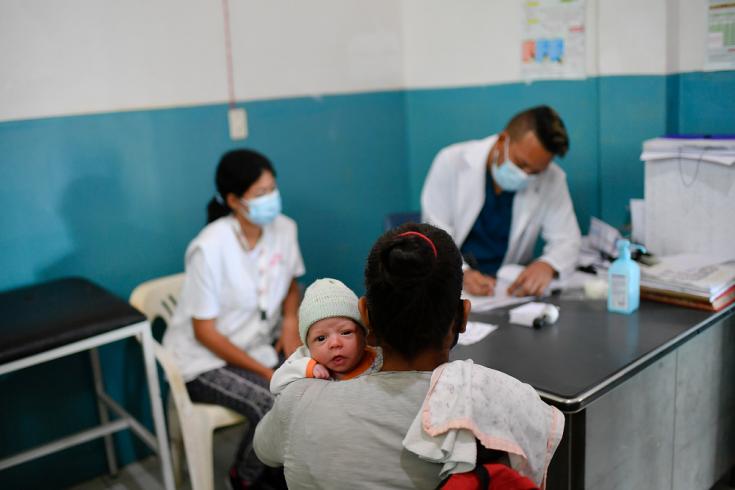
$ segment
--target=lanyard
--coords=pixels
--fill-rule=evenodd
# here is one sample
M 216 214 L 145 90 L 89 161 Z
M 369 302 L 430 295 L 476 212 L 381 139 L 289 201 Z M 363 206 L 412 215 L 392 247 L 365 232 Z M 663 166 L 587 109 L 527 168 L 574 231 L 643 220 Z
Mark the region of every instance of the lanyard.
M 269 271 L 277 260 L 278 258 L 277 254 L 269 259 L 264 247 L 262 244 L 265 240 L 265 229 L 261 237 L 261 246 L 250 248 L 243 234 L 238 220 L 234 217 L 233 222 L 233 229 L 239 242 L 248 258 L 255 258 L 255 268 L 253 269 L 252 264 L 248 263 L 248 268 L 256 286 L 256 299 L 261 321 L 267 321 L 268 303 L 269 275 Z

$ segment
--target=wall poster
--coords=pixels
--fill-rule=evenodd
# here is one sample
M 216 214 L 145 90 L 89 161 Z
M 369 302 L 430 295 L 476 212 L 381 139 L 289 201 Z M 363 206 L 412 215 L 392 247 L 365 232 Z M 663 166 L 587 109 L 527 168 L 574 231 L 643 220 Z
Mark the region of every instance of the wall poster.
M 709 0 L 708 11 L 707 36 L 705 70 L 730 70 L 735 69 L 735 0 L 728 1 L 716 0 Z
M 523 15 L 521 56 L 522 58 L 521 73 L 523 80 L 584 78 L 586 74 L 585 65 L 585 0 L 527 0 L 523 6 Z

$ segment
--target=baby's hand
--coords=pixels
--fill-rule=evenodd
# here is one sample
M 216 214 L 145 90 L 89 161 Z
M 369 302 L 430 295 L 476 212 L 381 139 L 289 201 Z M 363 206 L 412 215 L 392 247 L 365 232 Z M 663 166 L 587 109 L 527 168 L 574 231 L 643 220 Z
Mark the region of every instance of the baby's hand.
M 330 379 L 330 374 L 327 368 L 324 366 L 320 364 L 316 364 L 313 369 L 313 376 L 314 378 L 323 379 Z

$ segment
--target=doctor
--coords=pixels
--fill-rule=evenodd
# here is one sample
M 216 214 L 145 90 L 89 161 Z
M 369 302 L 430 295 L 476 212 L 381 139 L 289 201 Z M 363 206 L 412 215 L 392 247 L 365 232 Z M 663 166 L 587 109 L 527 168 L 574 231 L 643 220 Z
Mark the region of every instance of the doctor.
M 454 144 L 441 150 L 430 168 L 421 194 L 422 220 L 444 229 L 453 237 L 465 260 L 464 291 L 476 295 L 494 295 L 496 271 L 504 264 L 522 264 L 526 267 L 507 292 L 518 296 L 542 294 L 553 278 L 571 272 L 576 264 L 580 246 L 580 232 L 570 197 L 564 171 L 551 160 L 555 155 L 564 156 L 569 145 L 566 129 L 559 115 L 549 106 L 539 106 L 524 111 L 514 116 L 501 133 L 479 140 Z M 539 233 L 545 242 L 542 255 L 534 261 L 533 252 Z

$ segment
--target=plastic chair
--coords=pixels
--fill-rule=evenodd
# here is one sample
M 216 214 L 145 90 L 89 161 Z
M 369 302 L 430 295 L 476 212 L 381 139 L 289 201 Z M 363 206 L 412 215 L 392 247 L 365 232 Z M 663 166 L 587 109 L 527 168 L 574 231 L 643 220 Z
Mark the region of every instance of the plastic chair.
M 213 470 L 213 433 L 215 429 L 247 421 L 242 415 L 219 405 L 192 403 L 188 395 L 183 378 L 170 353 L 159 343 L 154 340 L 154 353 L 166 376 L 170 387 L 168 415 L 174 473 L 177 486 L 182 482 L 182 445 L 185 452 L 191 484 L 193 490 L 210 490 L 214 489 Z M 160 318 L 168 325 L 173 315 L 184 278 L 184 274 L 180 273 L 147 281 L 136 287 L 132 292 L 129 300 L 130 304 L 145 314 L 151 323 Z
M 421 213 L 418 211 L 409 211 L 405 212 L 399 212 L 393 213 L 386 215 L 384 222 L 384 232 L 392 229 L 403 224 L 411 222 L 417 223 L 421 223 Z

